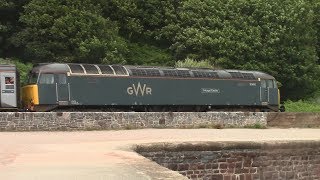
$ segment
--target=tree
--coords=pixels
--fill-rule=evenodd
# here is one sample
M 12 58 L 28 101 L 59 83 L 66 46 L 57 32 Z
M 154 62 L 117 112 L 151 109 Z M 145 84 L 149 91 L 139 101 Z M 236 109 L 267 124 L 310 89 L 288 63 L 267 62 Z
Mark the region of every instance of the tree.
M 15 45 L 24 49 L 25 58 L 29 58 L 36 62 L 45 62 L 49 61 L 62 62 L 76 62 L 99 63 L 119 63 L 124 62 L 124 56 L 126 52 L 126 44 L 124 40 L 118 36 L 118 28 L 116 24 L 107 18 L 102 17 L 100 4 L 92 0 L 32 0 L 25 8 L 24 12 L 20 19 L 24 26 L 23 30 L 16 35 L 12 40 Z
M 318 64 L 320 64 L 320 12 L 319 14 L 320 10 L 320 2 L 317 0 L 313 0 L 312 3 L 312 4 L 314 8 L 313 12 L 315 13 L 314 23 L 316 31 L 317 31 L 317 47 L 316 45 L 317 50 Z
M 22 8 L 22 6 L 26 4 L 29 0 L 21 0 L 17 1 L 13 0 L 0 0 L 0 57 L 4 57 L 17 56 L 17 54 L 18 50 L 14 49 L 13 48 L 9 40 L 13 34 L 19 31 L 20 30 L 20 26 L 18 21 L 19 17 L 19 13 L 21 12 Z
M 171 30 L 178 31 L 173 25 L 177 19 L 177 15 L 176 11 L 182 1 L 176 0 L 173 1 L 171 0 L 107 0 L 108 1 L 101 0 L 102 2 L 103 12 L 105 17 L 108 17 L 114 21 L 118 22 L 120 27 L 120 31 L 121 35 L 131 40 L 146 43 L 152 43 L 157 45 L 161 47 L 168 47 L 171 41 L 167 40 L 171 38 L 167 36 L 167 32 Z
M 175 4 L 175 1 L 167 0 L 162 1 L 154 0 L 101 0 L 104 17 L 107 17 L 118 24 L 120 28 L 119 33 L 122 37 L 126 38 L 128 42 L 128 53 L 126 57 L 128 64 L 147 65 L 174 65 L 174 60 L 168 48 L 170 44 L 167 39 L 161 38 L 161 32 L 166 23 L 169 23 L 170 16 L 175 16 L 173 4 Z
M 200 2 L 196 0 L 187 0 L 182 2 L 177 11 L 177 23 L 171 25 L 167 23 L 167 27 L 175 26 L 180 31 L 166 31 L 167 37 L 173 37 L 173 42 L 170 48 L 173 50 L 174 56 L 178 59 L 183 59 L 187 57 L 191 57 L 196 60 L 203 59 L 211 59 L 215 65 L 227 68 L 244 69 L 265 71 L 276 77 L 283 85 L 282 90 L 284 97 L 289 97 L 295 99 L 302 98 L 311 94 L 316 90 L 319 80 L 317 80 L 319 70 L 317 65 L 316 44 L 316 32 L 314 28 L 314 21 L 315 13 L 311 4 L 307 0 L 293 1 L 288 0 L 282 1 L 275 0 L 265 1 L 261 0 L 217 1 L 205 0 Z
M 12 27 L 10 21 L 8 23 L 7 16 L 8 18 L 7 14 L 14 6 L 14 4 L 5 0 L 0 0 L 0 57 L 3 56 L 4 56 L 4 51 L 6 44 L 6 40 L 12 29 Z

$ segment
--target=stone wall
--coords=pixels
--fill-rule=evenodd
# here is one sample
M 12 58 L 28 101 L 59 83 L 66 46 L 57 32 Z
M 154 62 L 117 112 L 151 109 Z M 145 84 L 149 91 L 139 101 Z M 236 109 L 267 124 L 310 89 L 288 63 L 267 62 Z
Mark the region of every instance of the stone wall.
M 290 128 L 319 128 L 320 126 L 320 113 L 292 113 L 286 112 L 284 113 L 268 113 L 267 116 L 267 123 L 269 127 L 273 127 Z
M 211 127 L 215 128 L 230 127 L 238 127 L 251 126 L 257 124 L 264 126 L 266 126 L 266 114 L 264 113 L 223 112 L 161 112 L 146 112 L 148 113 L 140 112 L 52 112 L 42 113 L 20 112 L 0 112 L 0 131 L 35 131 L 58 130 L 97 130 L 120 129 L 145 128 L 174 128 Z
M 258 124 L 261 126 L 276 127 L 281 127 L 285 128 L 292 127 L 300 127 L 304 128 L 315 127 L 320 127 L 320 113 L 282 113 L 228 112 L 145 112 L 62 112 L 48 112 L 44 113 L 18 112 L 0 112 L 0 131 L 27 131 L 66 130 L 97 130 L 120 129 L 147 128 L 217 128 L 240 127 L 249 127 Z
M 140 154 L 172 170 L 177 171 L 191 179 L 238 180 L 274 180 L 309 179 L 311 180 L 320 179 L 320 142 L 290 142 L 292 143 L 260 144 L 246 143 L 242 142 L 231 145 L 225 144 L 210 143 L 204 145 L 201 143 L 194 145 L 175 145 L 165 144 L 161 146 L 158 144 L 156 148 L 150 146 L 135 148 Z

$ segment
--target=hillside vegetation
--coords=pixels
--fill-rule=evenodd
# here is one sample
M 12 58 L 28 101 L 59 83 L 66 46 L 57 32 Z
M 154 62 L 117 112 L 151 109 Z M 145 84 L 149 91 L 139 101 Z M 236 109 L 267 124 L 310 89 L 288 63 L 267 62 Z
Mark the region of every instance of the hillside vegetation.
M 176 64 L 180 66 L 193 65 L 191 61 L 201 61 L 202 65 L 207 66 L 232 69 L 259 70 L 272 74 L 282 84 L 281 93 L 284 98 L 294 100 L 312 98 L 320 89 L 320 70 L 319 66 L 320 48 L 320 0 L 283 0 L 240 0 L 236 1 L 226 0 L 182 0 L 176 1 L 166 0 L 20 0 L 0 0 L 0 58 L 11 59 L 18 64 L 25 64 L 19 69 L 24 69 L 22 75 L 25 76 L 25 72 L 31 64 L 43 62 L 70 62 L 123 64 L 172 66 Z M 186 58 L 190 62 L 183 62 Z

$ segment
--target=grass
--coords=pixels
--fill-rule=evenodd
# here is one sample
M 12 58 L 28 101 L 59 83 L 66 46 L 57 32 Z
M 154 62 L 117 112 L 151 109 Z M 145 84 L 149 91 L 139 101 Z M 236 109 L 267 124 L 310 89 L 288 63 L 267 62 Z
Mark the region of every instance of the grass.
M 212 124 L 200 124 L 193 127 L 193 128 L 198 129 L 202 128 L 215 129 L 223 129 L 224 127 L 224 125 L 220 124 L 216 124 L 210 123 Z
M 268 128 L 264 125 L 257 123 L 255 124 L 251 125 L 247 125 L 243 127 L 245 128 L 254 129 L 264 129 Z
M 124 126 L 119 128 L 115 128 L 113 129 L 120 130 L 133 130 L 140 129 L 144 129 L 144 127 L 137 124 L 127 124 Z
M 258 129 L 266 129 L 267 127 L 267 126 L 257 123 L 256 124 L 243 126 L 243 127 L 232 125 L 228 125 L 226 126 L 222 124 L 200 124 L 193 127 L 195 129 L 207 128 L 208 129 L 226 129 L 241 128 Z
M 320 104 L 314 102 L 308 101 L 304 101 L 300 100 L 295 102 L 288 100 L 290 101 L 286 101 L 284 105 L 285 105 L 286 111 L 287 112 L 320 112 Z

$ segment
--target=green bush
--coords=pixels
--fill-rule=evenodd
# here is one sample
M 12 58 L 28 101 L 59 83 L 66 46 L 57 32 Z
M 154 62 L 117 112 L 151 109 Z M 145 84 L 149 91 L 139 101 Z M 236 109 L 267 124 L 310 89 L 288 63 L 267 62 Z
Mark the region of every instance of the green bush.
M 158 66 L 172 66 L 174 62 L 173 58 L 167 50 L 151 45 L 147 44 L 135 43 L 128 43 L 128 52 L 126 58 L 127 59 L 127 63 L 133 65 L 139 65 Z
M 301 100 L 294 102 L 289 100 L 285 102 L 286 111 L 289 112 L 320 112 L 320 104 L 313 102 L 309 101 L 305 101 Z
M 213 68 L 213 67 L 209 61 L 207 60 L 197 61 L 190 58 L 187 58 L 183 61 L 178 61 L 175 63 L 175 67 L 181 68 L 185 67 L 186 68 L 190 67 L 193 68 Z

